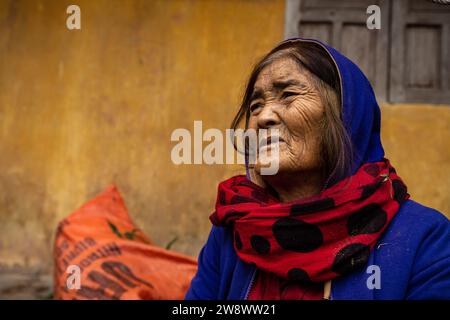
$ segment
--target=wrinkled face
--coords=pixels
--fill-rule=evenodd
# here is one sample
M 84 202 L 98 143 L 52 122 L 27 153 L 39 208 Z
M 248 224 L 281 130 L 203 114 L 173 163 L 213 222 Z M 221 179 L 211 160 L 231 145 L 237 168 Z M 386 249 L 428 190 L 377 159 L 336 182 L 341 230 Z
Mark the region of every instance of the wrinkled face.
M 255 84 L 250 105 L 250 115 L 248 128 L 257 130 L 262 129 L 279 129 L 279 168 L 278 173 L 293 173 L 320 169 L 320 137 L 321 131 L 320 123 L 323 118 L 324 110 L 320 93 L 311 79 L 312 75 L 306 70 L 301 69 L 296 62 L 289 58 L 276 60 L 261 71 Z M 256 172 L 260 173 L 261 164 L 258 160 L 254 168 Z M 270 143 L 268 149 L 270 153 Z

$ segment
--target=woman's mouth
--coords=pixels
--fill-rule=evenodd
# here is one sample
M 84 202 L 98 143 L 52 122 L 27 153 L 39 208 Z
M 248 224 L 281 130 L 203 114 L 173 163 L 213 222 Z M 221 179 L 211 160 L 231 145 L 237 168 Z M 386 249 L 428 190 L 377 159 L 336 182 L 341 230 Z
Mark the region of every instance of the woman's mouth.
M 285 143 L 284 139 L 279 136 L 272 136 L 265 138 L 261 139 L 259 146 L 260 149 L 268 147 L 271 147 L 277 144 L 279 145 L 283 143 Z

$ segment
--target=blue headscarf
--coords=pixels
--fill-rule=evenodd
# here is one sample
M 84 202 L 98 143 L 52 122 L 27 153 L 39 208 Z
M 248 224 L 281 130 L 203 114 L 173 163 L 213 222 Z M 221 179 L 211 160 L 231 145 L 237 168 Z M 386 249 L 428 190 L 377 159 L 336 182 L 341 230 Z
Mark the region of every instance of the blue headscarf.
M 337 66 L 341 82 L 341 98 L 343 114 L 342 114 L 344 125 L 350 138 L 352 143 L 354 160 L 351 169 L 352 175 L 356 172 L 362 164 L 369 162 L 376 162 L 381 161 L 384 156 L 384 151 L 380 138 L 381 116 L 380 110 L 370 83 L 359 67 L 335 49 L 315 39 L 291 38 L 280 43 L 277 47 L 285 44 L 288 42 L 294 42 L 298 41 L 315 43 L 322 47 L 330 56 Z M 247 178 L 250 179 L 248 168 L 246 164 Z

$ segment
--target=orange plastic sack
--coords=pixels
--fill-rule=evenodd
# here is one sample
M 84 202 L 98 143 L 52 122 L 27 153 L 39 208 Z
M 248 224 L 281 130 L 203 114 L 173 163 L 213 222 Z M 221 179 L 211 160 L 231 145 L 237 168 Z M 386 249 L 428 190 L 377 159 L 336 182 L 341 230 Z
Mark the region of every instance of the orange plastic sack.
M 132 223 L 124 203 L 116 187 L 111 185 L 102 193 L 71 214 L 59 223 L 55 238 L 54 255 L 54 298 L 59 299 L 183 299 L 197 268 L 197 263 L 193 258 L 164 249 L 151 244 L 149 239 Z

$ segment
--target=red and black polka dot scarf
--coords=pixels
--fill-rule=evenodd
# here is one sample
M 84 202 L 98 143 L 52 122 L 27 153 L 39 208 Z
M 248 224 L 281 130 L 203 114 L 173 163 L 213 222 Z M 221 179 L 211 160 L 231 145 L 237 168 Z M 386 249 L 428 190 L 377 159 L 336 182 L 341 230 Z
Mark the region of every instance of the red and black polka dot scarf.
M 273 273 L 282 278 L 305 282 L 322 282 L 353 271 L 366 265 L 371 250 L 398 210 L 402 202 L 409 198 L 406 186 L 385 157 L 381 162 L 365 164 L 352 176 L 343 180 L 323 191 L 320 195 L 287 203 L 281 203 L 265 189 L 251 182 L 244 176 L 235 176 L 219 184 L 216 210 L 209 218 L 214 225 L 232 227 L 234 234 L 234 247 L 239 257 L 245 262 L 254 264 L 261 270 Z

